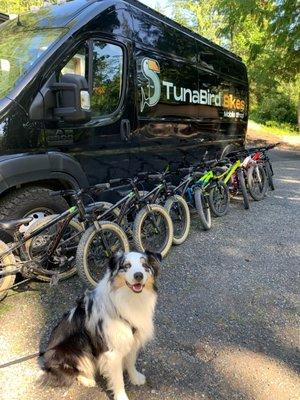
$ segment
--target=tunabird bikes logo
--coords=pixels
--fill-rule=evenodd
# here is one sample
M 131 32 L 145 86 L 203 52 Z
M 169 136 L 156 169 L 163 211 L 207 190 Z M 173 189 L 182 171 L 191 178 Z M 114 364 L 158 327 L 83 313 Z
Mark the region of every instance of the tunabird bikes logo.
M 207 89 L 194 90 L 176 85 L 172 82 L 165 80 L 160 80 L 161 69 L 157 60 L 147 58 L 143 58 L 141 64 L 142 79 L 141 90 L 141 112 L 144 112 L 145 106 L 152 107 L 158 104 L 161 98 L 162 90 L 164 90 L 163 95 L 164 99 L 174 102 L 181 102 L 193 104 L 198 104 L 218 107 L 222 107 L 225 109 L 224 116 L 234 118 L 243 118 L 246 107 L 246 102 L 242 99 L 228 92 L 218 91 L 215 88 Z
M 146 105 L 150 107 L 155 106 L 159 102 L 161 95 L 161 83 L 159 77 L 160 72 L 160 68 L 159 63 L 155 60 L 147 58 L 143 58 L 141 65 L 141 69 L 143 76 L 147 82 L 147 86 L 141 86 L 141 92 L 142 96 L 141 103 L 141 111 L 142 113 Z

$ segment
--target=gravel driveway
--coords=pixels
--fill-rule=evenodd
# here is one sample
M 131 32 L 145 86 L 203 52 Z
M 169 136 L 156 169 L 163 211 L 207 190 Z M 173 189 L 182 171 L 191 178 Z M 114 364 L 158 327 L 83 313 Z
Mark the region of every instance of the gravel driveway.
M 156 317 L 156 339 L 139 356 L 139 366 L 147 376 L 147 385 L 137 389 L 128 384 L 128 395 L 131 400 L 180 399 L 232 400 L 237 399 L 276 400 L 295 400 L 300 398 L 299 361 L 299 307 L 300 225 L 300 153 L 276 150 L 271 153 L 274 161 L 276 191 L 270 193 L 262 202 L 251 202 L 251 211 L 245 211 L 239 201 L 232 202 L 229 214 L 221 219 L 214 219 L 212 231 L 203 232 L 194 215 L 191 234 L 184 245 L 174 248 L 163 264 L 159 285 L 159 299 Z M 41 283 L 33 283 L 28 289 L 12 292 L 0 305 L 0 364 L 38 350 L 39 346 L 43 347 L 49 332 L 61 314 L 70 308 L 76 298 L 84 289 L 78 278 L 75 277 L 53 288 Z M 85 388 L 76 384 L 68 389 L 41 390 L 33 384 L 40 373 L 35 359 L 0 370 L 0 398 L 4 400 L 59 400 L 63 399 L 82 400 L 103 400 L 109 398 L 101 381 L 98 388 Z

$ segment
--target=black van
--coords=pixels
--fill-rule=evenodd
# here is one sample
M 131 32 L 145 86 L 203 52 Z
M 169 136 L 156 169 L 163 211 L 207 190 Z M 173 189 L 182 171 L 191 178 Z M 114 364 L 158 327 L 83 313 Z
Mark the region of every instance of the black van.
M 248 84 L 246 68 L 239 57 L 181 26 L 135 0 L 76 0 L 23 15 L 0 26 L 0 218 L 17 218 L 31 213 L 42 214 L 52 211 L 61 211 L 66 205 L 64 200 L 49 196 L 50 189 L 82 187 L 117 177 L 129 177 L 142 170 L 158 171 L 171 161 L 197 159 L 205 149 L 219 152 L 243 145 L 247 128 L 248 106 Z

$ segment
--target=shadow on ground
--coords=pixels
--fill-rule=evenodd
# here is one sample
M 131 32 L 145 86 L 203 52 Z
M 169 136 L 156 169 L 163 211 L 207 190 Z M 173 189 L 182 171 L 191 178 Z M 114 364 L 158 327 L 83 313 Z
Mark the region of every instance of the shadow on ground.
M 146 374 L 148 381 L 145 387 L 135 388 L 127 383 L 129 398 L 133 400 L 167 399 L 246 400 L 295 400 L 299 398 L 300 385 L 297 373 L 299 369 L 299 317 L 297 306 L 299 287 L 299 207 L 300 199 L 299 158 L 296 153 L 282 152 L 273 152 L 277 189 L 261 202 L 251 202 L 250 211 L 244 210 L 240 201 L 233 201 L 229 214 L 221 219 L 214 219 L 212 231 L 203 232 L 199 223 L 194 215 L 191 234 L 185 244 L 174 248 L 163 264 L 159 286 L 159 300 L 156 317 L 157 339 L 143 351 L 139 359 L 139 368 Z M 52 288 L 40 283 L 31 284 L 28 291 L 12 293 L 0 306 L 0 363 L 28 354 L 44 347 L 50 332 L 62 314 L 70 308 L 85 288 L 75 277 Z M 0 371 L 0 384 L 3 400 L 64 399 L 82 400 L 107 399 L 107 394 L 100 388 L 84 388 L 76 384 L 67 390 L 63 388 L 42 390 L 34 386 L 39 370 L 35 360 L 31 360 Z

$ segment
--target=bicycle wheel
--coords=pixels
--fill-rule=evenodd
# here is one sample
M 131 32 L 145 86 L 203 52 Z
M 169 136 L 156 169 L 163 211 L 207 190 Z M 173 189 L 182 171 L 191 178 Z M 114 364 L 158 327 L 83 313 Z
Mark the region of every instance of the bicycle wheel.
M 227 214 L 227 213 L 229 209 L 229 191 L 228 186 L 223 182 L 218 180 L 217 184 L 210 189 L 208 199 L 210 208 L 213 215 L 217 217 L 221 217 Z
M 76 264 L 78 273 L 82 281 L 90 287 L 95 287 L 99 281 L 103 278 L 106 270 L 106 263 L 111 256 L 119 250 L 123 250 L 125 252 L 129 252 L 130 249 L 127 237 L 124 231 L 115 223 L 108 221 L 99 221 L 100 230 L 96 229 L 95 225 L 90 226 L 84 233 L 82 236 L 77 249 L 76 258 Z
M 273 178 L 274 173 L 273 172 L 272 166 L 269 160 L 266 160 L 264 163 L 266 175 L 267 175 L 268 182 L 269 186 L 272 191 L 276 189 L 275 188 Z
M 249 202 L 247 190 L 243 171 L 242 169 L 238 169 L 237 172 L 237 177 L 239 189 L 242 191 L 244 207 L 245 209 L 249 209 Z
M 58 272 L 58 279 L 61 280 L 66 279 L 76 274 L 76 267 L 75 263 L 76 259 L 76 250 L 80 240 L 83 230 L 83 226 L 75 220 L 73 218 L 64 230 L 63 235 L 52 255 L 48 258 L 47 254 L 59 232 L 59 230 L 64 221 L 61 221 L 50 227 L 45 229 L 44 231 L 26 242 L 25 249 L 30 259 L 41 265 L 45 269 L 50 270 L 54 272 Z M 48 224 L 53 218 L 57 217 L 57 215 L 51 215 L 37 221 L 31 225 L 26 234 L 30 234 L 35 230 Z M 46 282 L 51 282 L 51 276 L 42 273 L 35 276 L 40 280 Z
M 262 164 L 257 164 L 255 165 L 250 167 L 247 171 L 247 180 L 249 193 L 254 200 L 258 201 L 262 200 L 265 196 L 267 189 L 267 184 L 268 186 L 265 170 Z
M 164 206 L 168 212 L 170 216 L 173 223 L 173 244 L 178 245 L 182 244 L 187 238 L 190 230 L 190 213 L 188 205 L 182 196 L 175 195 L 169 198 L 168 198 Z
M 144 253 L 147 250 L 156 253 L 160 253 L 162 257 L 165 257 L 169 251 L 172 245 L 173 235 L 173 224 L 171 218 L 165 208 L 156 204 L 151 204 L 142 208 L 136 216 L 133 226 L 133 233 L 132 231 L 134 245 L 137 250 Z
M 1 254 L 8 250 L 9 248 L 5 242 L 1 241 L 0 242 L 0 271 L 8 271 L 13 268 L 15 267 L 16 263 L 14 255 L 10 253 L 3 257 L 1 257 Z M 16 277 L 16 273 L 11 275 L 7 275 L 2 277 L 0 277 L 0 301 L 6 297 L 7 293 L 10 288 L 14 283 Z
M 196 188 L 194 193 L 195 203 L 198 215 L 199 215 L 202 226 L 204 230 L 209 230 L 211 227 L 211 214 L 209 206 L 205 198 L 204 197 L 203 192 L 201 188 Z

